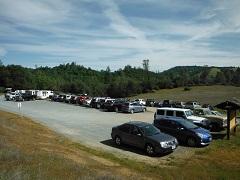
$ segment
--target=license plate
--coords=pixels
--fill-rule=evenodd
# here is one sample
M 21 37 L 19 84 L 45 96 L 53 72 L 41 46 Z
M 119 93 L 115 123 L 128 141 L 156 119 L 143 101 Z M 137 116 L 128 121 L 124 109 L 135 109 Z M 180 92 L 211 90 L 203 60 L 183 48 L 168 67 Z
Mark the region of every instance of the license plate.
M 176 145 L 174 145 L 173 144 L 172 149 L 176 149 Z

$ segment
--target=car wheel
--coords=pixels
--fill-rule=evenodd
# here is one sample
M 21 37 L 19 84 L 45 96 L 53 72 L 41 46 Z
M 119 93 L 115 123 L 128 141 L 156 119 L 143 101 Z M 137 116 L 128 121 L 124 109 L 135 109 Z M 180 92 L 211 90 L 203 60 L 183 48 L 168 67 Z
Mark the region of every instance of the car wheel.
M 189 137 L 187 140 L 187 145 L 191 147 L 197 146 L 196 145 L 196 139 L 192 137 Z
M 132 115 L 134 112 L 134 110 L 132 108 L 130 112 Z
M 118 136 L 116 136 L 115 139 L 115 144 L 119 146 L 121 145 L 121 138 Z
M 147 111 L 145 110 L 147 109 L 143 108 L 143 112 Z
M 115 107 L 115 112 L 117 113 L 119 111 L 118 107 Z
M 151 156 L 155 154 L 154 148 L 151 144 L 147 144 L 145 148 L 146 152 L 149 156 Z

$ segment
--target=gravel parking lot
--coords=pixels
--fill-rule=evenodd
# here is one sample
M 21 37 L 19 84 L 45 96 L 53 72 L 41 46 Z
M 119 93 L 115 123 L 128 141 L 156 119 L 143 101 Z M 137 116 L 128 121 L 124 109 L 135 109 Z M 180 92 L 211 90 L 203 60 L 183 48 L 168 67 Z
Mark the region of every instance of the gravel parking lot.
M 169 156 L 173 156 L 181 158 L 187 157 L 193 153 L 193 148 L 183 147 L 181 146 L 176 149 L 174 153 L 161 157 L 154 157 L 154 158 L 146 156 L 143 151 L 129 147 L 117 148 L 111 140 L 110 132 L 112 127 L 126 122 L 134 120 L 143 121 L 147 122 L 152 123 L 155 110 L 154 108 L 148 108 L 148 111 L 144 113 L 138 113 L 132 114 L 109 112 L 105 112 L 95 109 L 68 104 L 48 101 L 47 100 L 37 101 L 32 101 L 22 102 L 21 110 L 18 109 L 17 102 L 6 101 L 2 95 L 0 98 L 0 109 L 5 110 L 11 112 L 18 113 L 32 118 L 36 121 L 40 123 L 49 127 L 57 132 L 69 137 L 75 141 L 79 142 L 86 145 L 96 148 L 101 148 L 110 152 L 117 153 L 121 156 L 126 157 L 130 157 L 141 161 L 150 162 L 161 163 L 168 160 Z

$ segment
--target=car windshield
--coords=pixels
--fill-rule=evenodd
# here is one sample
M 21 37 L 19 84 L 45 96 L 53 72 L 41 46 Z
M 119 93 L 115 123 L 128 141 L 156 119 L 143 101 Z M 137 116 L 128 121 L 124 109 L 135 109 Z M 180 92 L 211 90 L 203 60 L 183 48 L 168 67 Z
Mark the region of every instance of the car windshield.
M 212 114 L 215 115 L 219 116 L 223 116 L 220 112 L 216 111 L 212 111 Z
M 207 115 L 212 115 L 212 112 L 211 111 L 207 109 L 207 110 L 204 111 L 204 114 Z
M 161 131 L 152 125 L 147 125 L 145 126 L 140 128 L 144 134 L 144 135 L 148 136 L 152 136 L 156 134 L 159 134 L 160 132 Z
M 188 110 L 190 111 L 185 111 L 186 116 L 188 117 L 193 115 L 192 112 L 193 111 Z
M 183 120 L 179 122 L 181 123 L 180 124 L 186 128 L 189 129 L 196 129 L 199 127 L 197 126 L 191 122 L 187 120 Z

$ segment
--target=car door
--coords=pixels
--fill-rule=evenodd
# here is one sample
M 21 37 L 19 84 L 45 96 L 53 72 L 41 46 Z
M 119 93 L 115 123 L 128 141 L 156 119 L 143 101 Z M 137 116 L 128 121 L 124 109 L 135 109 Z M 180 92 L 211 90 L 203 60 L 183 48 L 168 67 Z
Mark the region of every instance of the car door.
M 132 125 L 130 129 L 131 137 L 130 135 L 129 140 L 131 144 L 132 145 L 140 148 L 144 147 L 144 140 L 143 135 L 139 128 L 137 126 L 133 125 Z
M 130 141 L 131 137 L 131 133 L 130 135 L 131 131 L 130 132 L 131 128 L 131 125 L 127 124 L 125 124 L 119 127 L 120 133 L 120 137 L 123 143 L 127 144 L 131 144 L 131 139 Z

